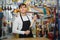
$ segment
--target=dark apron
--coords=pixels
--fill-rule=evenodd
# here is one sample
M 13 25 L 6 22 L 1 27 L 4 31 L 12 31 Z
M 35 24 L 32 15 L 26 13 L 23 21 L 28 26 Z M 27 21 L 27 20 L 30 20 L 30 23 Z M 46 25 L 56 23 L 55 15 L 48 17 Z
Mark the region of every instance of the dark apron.
M 32 31 L 30 27 L 30 23 L 31 24 L 29 19 L 27 15 L 28 20 L 27 21 L 23 21 L 21 14 L 20 13 L 21 20 L 22 18 L 23 26 L 21 30 L 21 31 L 25 31 L 30 30 L 30 34 L 26 35 L 27 34 L 19 34 L 19 38 L 26 38 L 33 37 Z

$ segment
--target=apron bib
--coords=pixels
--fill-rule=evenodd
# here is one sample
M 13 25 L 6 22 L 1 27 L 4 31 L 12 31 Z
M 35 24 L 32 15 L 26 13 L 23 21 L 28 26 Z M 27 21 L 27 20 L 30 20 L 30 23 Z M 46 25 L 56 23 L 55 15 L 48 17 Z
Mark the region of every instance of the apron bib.
M 21 30 L 22 31 L 30 30 L 30 34 L 26 35 L 27 34 L 19 34 L 19 38 L 26 38 L 33 37 L 32 31 L 30 27 L 30 23 L 31 24 L 29 19 L 27 15 L 28 20 L 27 21 L 23 21 L 21 14 L 20 13 L 21 20 L 22 18 L 23 26 Z

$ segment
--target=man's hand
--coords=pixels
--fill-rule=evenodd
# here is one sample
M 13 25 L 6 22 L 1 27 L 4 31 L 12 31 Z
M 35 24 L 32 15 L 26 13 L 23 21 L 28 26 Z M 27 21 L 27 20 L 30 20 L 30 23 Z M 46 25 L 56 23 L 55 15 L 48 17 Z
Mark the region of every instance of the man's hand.
M 35 20 L 36 22 L 37 16 L 36 14 L 33 18 L 34 22 Z
M 27 35 L 31 32 L 28 30 L 24 32 L 26 33 L 25 34 Z

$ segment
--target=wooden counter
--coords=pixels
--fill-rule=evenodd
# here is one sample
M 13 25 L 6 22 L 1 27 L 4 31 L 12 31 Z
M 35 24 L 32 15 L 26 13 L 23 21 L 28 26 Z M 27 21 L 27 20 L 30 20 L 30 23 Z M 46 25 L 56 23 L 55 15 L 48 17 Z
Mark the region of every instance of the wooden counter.
M 20 38 L 8 39 L 2 39 L 5 40 L 49 40 L 49 39 L 42 37 L 44 38 L 39 37 L 41 38 Z

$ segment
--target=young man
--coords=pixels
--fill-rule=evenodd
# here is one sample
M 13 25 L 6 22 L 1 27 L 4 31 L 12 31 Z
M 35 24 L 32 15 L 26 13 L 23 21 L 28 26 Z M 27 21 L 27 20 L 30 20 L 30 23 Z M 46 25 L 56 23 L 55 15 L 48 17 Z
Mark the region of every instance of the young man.
M 15 33 L 19 34 L 19 37 L 22 38 L 33 37 L 32 31 L 31 28 L 34 22 L 37 18 L 35 15 L 33 19 L 32 20 L 32 16 L 28 15 L 27 12 L 28 11 L 27 6 L 23 3 L 19 5 L 20 14 L 15 20 L 13 23 L 13 25 L 12 32 Z

